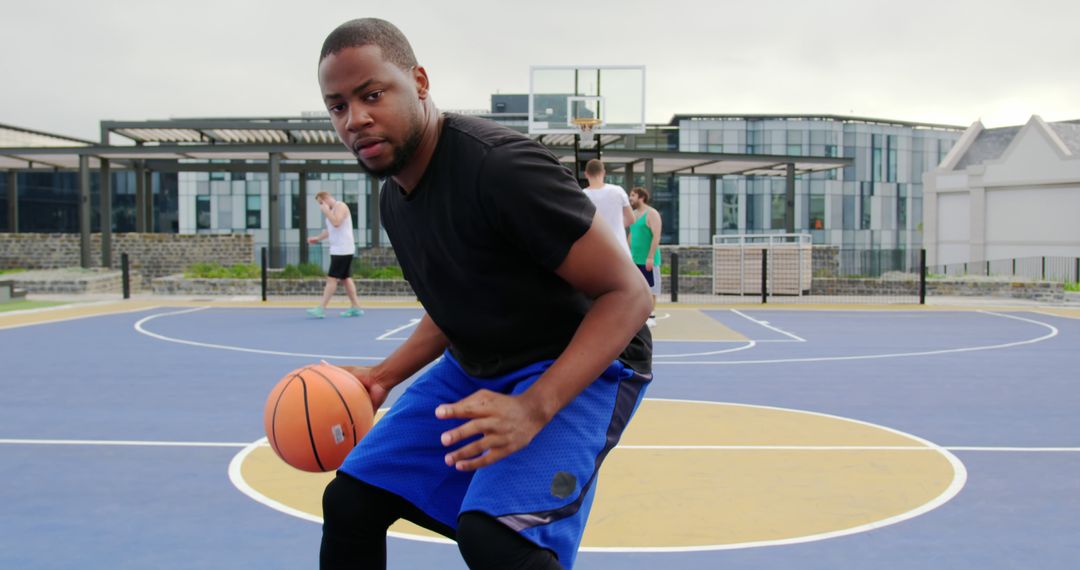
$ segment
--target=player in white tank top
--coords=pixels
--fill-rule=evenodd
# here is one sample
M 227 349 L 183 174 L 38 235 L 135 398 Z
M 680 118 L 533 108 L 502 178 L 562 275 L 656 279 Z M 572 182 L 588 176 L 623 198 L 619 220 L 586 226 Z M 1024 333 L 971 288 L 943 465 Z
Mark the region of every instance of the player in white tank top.
M 602 162 L 596 159 L 588 161 L 586 168 L 586 176 L 591 184 L 583 190 L 596 207 L 599 215 L 610 227 L 616 240 L 626 254 L 630 257 L 630 252 L 627 236 L 627 229 L 634 219 L 627 194 L 623 188 L 616 185 L 604 183 L 603 179 L 606 173 Z
M 328 240 L 331 260 L 321 304 L 307 311 L 309 315 L 318 318 L 324 318 L 326 308 L 340 283 L 344 286 L 351 304 L 349 309 L 340 314 L 344 317 L 357 317 L 362 315 L 355 284 L 351 278 L 351 267 L 355 249 L 355 245 L 351 213 L 346 204 L 337 200 L 326 191 L 316 194 L 315 199 L 324 217 L 326 228 L 317 236 L 308 238 L 308 244 L 314 244 L 324 240 Z

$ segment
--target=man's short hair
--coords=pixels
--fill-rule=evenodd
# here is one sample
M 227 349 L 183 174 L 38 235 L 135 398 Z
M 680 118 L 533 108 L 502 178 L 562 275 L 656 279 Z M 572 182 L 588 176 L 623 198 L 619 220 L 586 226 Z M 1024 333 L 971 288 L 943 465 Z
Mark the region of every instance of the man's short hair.
M 648 204 L 651 197 L 649 191 L 643 187 L 635 187 L 631 189 L 631 194 L 637 194 L 644 203 Z
M 348 21 L 340 25 L 329 34 L 324 41 L 319 59 L 320 63 L 328 56 L 348 48 L 374 45 L 380 48 L 383 59 L 392 63 L 401 68 L 406 70 L 418 64 L 408 39 L 397 27 L 385 20 L 374 18 L 363 18 Z
M 591 159 L 587 162 L 585 170 L 587 176 L 596 176 L 601 174 L 605 172 L 605 167 L 602 161 L 598 159 Z
M 326 191 L 319 191 L 315 196 L 315 198 L 318 202 L 318 200 L 322 200 L 330 196 L 330 193 Z

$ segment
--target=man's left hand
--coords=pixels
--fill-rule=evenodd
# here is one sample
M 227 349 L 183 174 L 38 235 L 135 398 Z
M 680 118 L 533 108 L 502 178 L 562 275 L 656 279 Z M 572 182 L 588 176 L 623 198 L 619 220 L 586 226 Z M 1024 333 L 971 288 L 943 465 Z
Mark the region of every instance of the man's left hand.
M 445 455 L 445 463 L 461 471 L 472 471 L 494 463 L 525 447 L 546 424 L 547 420 L 541 412 L 530 405 L 519 396 L 509 396 L 482 389 L 455 403 L 439 405 L 435 412 L 438 419 L 468 419 L 466 423 L 442 434 L 441 442 L 445 446 L 450 446 L 478 435 L 480 438 Z

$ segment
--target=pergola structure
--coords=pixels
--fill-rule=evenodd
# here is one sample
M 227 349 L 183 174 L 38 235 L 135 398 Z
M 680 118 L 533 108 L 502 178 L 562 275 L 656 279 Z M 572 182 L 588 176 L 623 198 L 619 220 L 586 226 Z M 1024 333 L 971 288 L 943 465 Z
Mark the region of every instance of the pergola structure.
M 79 218 L 82 266 L 90 267 L 90 174 L 98 170 L 101 182 L 100 198 L 102 266 L 110 266 L 112 209 L 109 173 L 113 170 L 136 171 L 136 231 L 148 231 L 151 204 L 148 181 L 150 172 L 266 172 L 269 180 L 269 242 L 272 267 L 280 266 L 280 173 L 299 172 L 300 236 L 306 236 L 306 173 L 357 172 L 354 156 L 339 141 L 328 118 L 323 116 L 288 118 L 208 118 L 101 122 L 99 143 L 0 125 L 0 170 L 8 171 L 8 215 L 13 232 L 18 226 L 16 171 L 79 171 Z M 651 135 L 602 135 L 598 144 L 609 173 L 623 173 L 632 178 L 639 167 L 648 181 L 655 175 L 700 176 L 710 179 L 710 235 L 716 232 L 716 179 L 728 175 L 762 175 L 787 177 L 787 232 L 794 232 L 795 175 L 850 166 L 852 158 L 693 152 L 682 152 L 656 142 L 677 132 L 667 125 L 653 127 Z M 537 137 L 563 162 L 575 162 L 574 135 L 545 135 Z M 378 245 L 378 183 L 372 177 L 369 210 L 372 214 L 373 245 Z M 525 117 L 509 114 L 481 115 L 523 131 Z

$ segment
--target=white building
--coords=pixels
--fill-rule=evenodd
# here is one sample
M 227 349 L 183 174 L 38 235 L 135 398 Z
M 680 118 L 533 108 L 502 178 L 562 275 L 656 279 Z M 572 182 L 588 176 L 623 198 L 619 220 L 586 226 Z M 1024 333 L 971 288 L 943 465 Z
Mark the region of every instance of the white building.
M 924 240 L 929 266 L 1047 256 L 1080 257 L 1080 120 L 1048 123 L 1034 115 L 1024 126 L 985 129 L 979 121 L 970 126 L 939 166 L 924 176 Z

